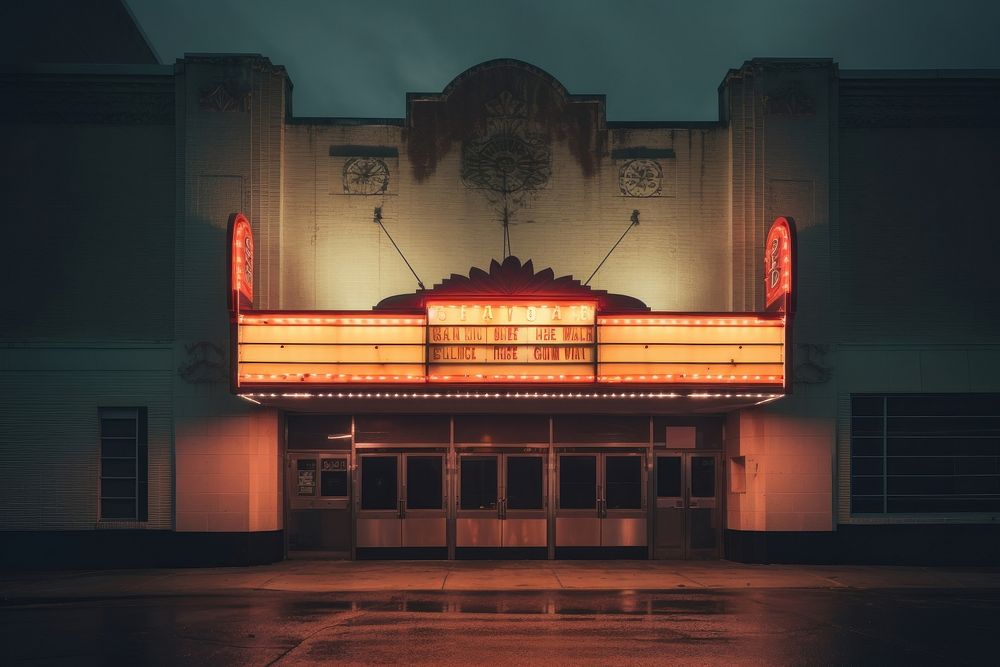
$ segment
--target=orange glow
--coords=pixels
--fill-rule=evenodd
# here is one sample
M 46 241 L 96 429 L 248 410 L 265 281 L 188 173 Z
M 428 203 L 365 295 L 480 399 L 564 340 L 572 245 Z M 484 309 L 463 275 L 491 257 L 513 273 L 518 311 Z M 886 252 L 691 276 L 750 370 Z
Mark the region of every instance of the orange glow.
M 712 326 L 730 327 L 735 326 L 771 327 L 783 327 L 785 322 L 783 317 L 761 317 L 756 314 L 729 315 L 725 314 L 705 314 L 697 316 L 676 316 L 670 317 L 668 313 L 645 313 L 641 314 L 624 316 L 619 315 L 599 316 L 596 323 L 600 326 L 618 325 L 637 326 L 691 326 L 695 327 Z
M 786 217 L 778 217 L 773 222 L 766 238 L 764 257 L 765 309 L 774 310 L 789 311 L 787 302 L 791 294 L 792 282 L 793 223 Z
M 282 384 L 406 384 L 425 383 L 426 319 L 420 314 L 366 312 L 257 312 L 238 315 L 239 361 L 238 378 L 239 386 Z
M 424 326 L 427 322 L 423 316 L 401 316 L 397 314 L 373 313 L 362 316 L 332 316 L 326 314 L 297 313 L 290 311 L 266 314 L 247 314 L 241 313 L 238 320 L 239 324 L 264 326 L 283 325 L 361 325 L 386 326 Z
M 251 311 L 237 315 L 238 386 L 426 384 L 455 385 L 577 384 L 584 385 L 630 384 L 708 386 L 784 386 L 785 373 L 785 316 L 750 313 L 653 313 L 607 314 L 594 317 L 592 325 L 552 324 L 552 302 L 536 306 L 551 309 L 544 324 L 538 324 L 539 311 L 531 324 L 518 323 L 529 318 L 527 302 L 518 302 L 521 312 L 494 312 L 494 317 L 510 318 L 512 325 L 490 324 L 439 324 L 421 313 L 361 311 Z M 466 304 L 466 323 L 477 304 Z M 449 313 L 460 317 L 462 303 Z
M 431 324 L 469 326 L 543 326 L 593 325 L 597 306 L 596 301 L 536 301 L 514 297 L 501 301 L 493 301 L 481 303 L 471 302 L 427 301 L 427 321 Z
M 230 282 L 230 288 L 237 300 L 242 296 L 244 306 L 251 307 L 253 300 L 254 243 L 250 222 L 243 213 L 236 213 L 232 219 L 230 230 L 230 267 L 231 271 Z M 237 310 L 240 304 L 235 303 L 231 305 Z
M 531 400 L 544 399 L 617 399 L 624 400 L 647 399 L 676 399 L 681 398 L 704 399 L 756 399 L 764 402 L 780 398 L 783 394 L 769 393 L 720 393 L 698 392 L 685 394 L 674 392 L 575 392 L 571 390 L 567 391 L 482 392 L 478 391 L 456 392 L 447 391 L 443 392 L 414 391 L 336 392 L 315 393 L 309 392 L 285 392 L 243 393 L 238 396 L 256 403 L 260 399 L 288 398 L 297 399 L 321 399 L 325 398 L 348 399 L 527 399 Z

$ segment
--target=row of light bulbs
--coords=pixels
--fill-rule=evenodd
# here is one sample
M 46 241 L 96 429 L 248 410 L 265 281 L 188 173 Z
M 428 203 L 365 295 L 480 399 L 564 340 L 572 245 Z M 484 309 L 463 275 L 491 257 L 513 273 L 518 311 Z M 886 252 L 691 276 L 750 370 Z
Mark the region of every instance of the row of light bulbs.
M 326 373 L 278 373 L 274 374 L 244 374 L 240 376 L 245 380 L 279 380 L 298 379 L 303 382 L 306 378 L 347 382 L 406 382 L 445 381 L 461 382 L 470 380 L 469 376 L 432 375 L 428 376 L 416 375 L 392 375 L 366 376 Z M 492 375 L 476 374 L 471 377 L 477 380 L 508 380 L 534 382 L 561 381 L 594 381 L 595 375 Z M 783 382 L 783 376 L 771 375 L 767 376 L 757 375 L 703 375 L 695 373 L 690 375 L 680 375 L 678 380 L 718 381 L 775 382 Z M 597 376 L 596 381 L 609 383 L 628 382 L 672 381 L 676 378 L 672 373 L 663 375 L 617 376 Z
M 330 316 L 318 317 L 298 317 L 294 316 L 276 317 L 264 317 L 239 314 L 239 324 L 260 326 L 277 325 L 369 325 L 392 326 L 404 325 L 413 326 L 423 326 L 427 324 L 427 319 L 420 317 L 403 318 L 399 317 L 334 317 Z M 647 317 L 598 317 L 598 325 L 685 326 L 784 326 L 785 322 L 784 317 L 775 319 L 721 318 L 708 319 Z
M 723 398 L 754 399 L 777 399 L 782 394 L 748 393 L 711 393 L 705 392 L 685 394 L 656 392 L 619 392 L 606 393 L 584 392 L 454 392 L 437 393 L 423 392 L 329 392 L 325 393 L 289 392 L 284 393 L 256 393 L 238 394 L 242 398 L 252 400 L 256 399 L 279 398 L 307 399 L 314 398 L 367 398 L 438 399 L 442 398 L 473 399 L 549 399 L 663 399 L 688 398 L 700 399 Z

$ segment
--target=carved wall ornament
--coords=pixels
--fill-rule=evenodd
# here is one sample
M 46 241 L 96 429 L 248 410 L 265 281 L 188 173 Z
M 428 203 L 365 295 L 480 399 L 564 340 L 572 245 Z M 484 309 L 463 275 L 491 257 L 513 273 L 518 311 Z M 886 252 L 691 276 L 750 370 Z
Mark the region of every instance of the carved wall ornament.
M 183 380 L 192 384 L 211 384 L 228 382 L 228 370 L 226 360 L 226 354 L 223 348 L 209 341 L 201 341 L 185 346 L 188 357 L 184 363 L 178 368 L 178 373 Z
M 796 358 L 805 360 L 795 366 L 793 373 L 793 379 L 796 384 L 822 384 L 828 382 L 832 376 L 832 367 L 826 363 L 825 358 L 829 350 L 829 345 L 813 344 L 800 344 L 797 346 L 798 352 Z
M 549 141 L 544 136 L 529 132 L 527 125 L 527 103 L 504 90 L 498 97 L 485 103 L 486 129 L 484 133 L 463 143 L 461 177 L 467 187 L 481 189 L 492 203 L 508 211 L 511 206 L 523 207 L 532 193 L 546 186 L 551 174 L 551 153 Z
M 765 99 L 765 108 L 767 113 L 773 115 L 813 115 L 816 111 L 816 100 L 806 92 L 801 82 L 796 80 L 790 82 L 767 95 Z
M 221 112 L 244 112 L 248 110 L 250 93 L 248 85 L 235 78 L 228 78 L 211 85 L 200 89 L 199 105 L 201 110 Z
M 359 157 L 350 159 L 345 163 L 343 173 L 343 185 L 345 193 L 364 195 L 382 194 L 387 192 L 389 184 L 389 169 L 386 163 L 381 159 L 369 157 Z
M 648 159 L 633 159 L 621 166 L 619 173 L 619 185 L 621 193 L 626 196 L 635 197 L 650 197 L 660 195 L 662 190 L 663 176 L 661 165 L 656 160 Z

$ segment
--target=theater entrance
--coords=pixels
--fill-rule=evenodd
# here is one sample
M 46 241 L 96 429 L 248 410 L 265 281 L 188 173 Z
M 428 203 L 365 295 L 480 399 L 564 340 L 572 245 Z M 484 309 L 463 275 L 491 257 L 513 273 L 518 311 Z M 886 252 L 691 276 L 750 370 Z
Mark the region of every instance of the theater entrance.
M 439 551 L 442 558 L 447 555 L 447 490 L 445 469 L 446 451 L 422 450 L 415 452 L 368 451 L 358 454 L 359 499 L 356 530 L 356 548 L 361 549 L 394 549 L 409 548 L 432 549 Z
M 633 548 L 635 555 L 644 557 L 647 543 L 646 484 L 646 452 L 637 450 L 584 451 L 580 448 L 560 451 L 557 455 L 557 500 L 555 516 L 556 557 L 571 556 L 596 548 Z
M 654 526 L 654 559 L 716 559 L 720 557 L 722 512 L 720 494 L 720 453 L 679 452 L 675 453 L 657 453 L 655 468 L 655 488 L 656 506 Z
M 456 510 L 456 557 L 546 557 L 548 538 L 546 475 L 547 450 L 524 448 L 499 452 L 482 449 L 467 449 L 458 451 L 458 498 Z
M 721 557 L 723 506 L 721 476 L 723 421 L 715 416 L 677 418 L 622 415 L 293 415 L 289 415 L 286 490 L 289 552 L 326 552 L 355 558 L 508 559 L 600 558 L 712 559 Z

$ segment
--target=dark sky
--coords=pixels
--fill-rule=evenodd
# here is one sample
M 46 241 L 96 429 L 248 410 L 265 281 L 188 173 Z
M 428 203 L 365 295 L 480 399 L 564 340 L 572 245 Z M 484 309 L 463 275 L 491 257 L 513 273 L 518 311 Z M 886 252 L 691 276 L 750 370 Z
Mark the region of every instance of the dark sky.
M 438 92 L 456 75 L 479 62 L 504 56 L 525 60 L 551 73 L 573 93 L 605 93 L 609 120 L 709 120 L 717 118 L 717 87 L 728 70 L 753 57 L 833 57 L 843 69 L 967 68 L 1000 67 L 1000 0 L 691 0 L 683 1 L 497 0 L 493 2 L 423 0 L 127 0 L 162 61 L 169 64 L 186 52 L 258 52 L 287 68 L 294 84 L 294 113 L 298 116 L 403 117 L 405 92 Z

